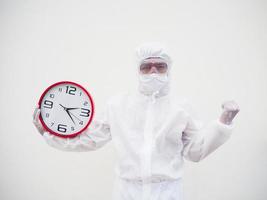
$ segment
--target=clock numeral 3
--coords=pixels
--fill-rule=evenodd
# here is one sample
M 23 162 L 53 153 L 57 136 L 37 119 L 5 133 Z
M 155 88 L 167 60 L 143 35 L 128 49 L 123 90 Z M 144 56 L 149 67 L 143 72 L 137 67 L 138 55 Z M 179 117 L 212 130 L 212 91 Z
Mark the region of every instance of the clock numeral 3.
M 89 109 L 80 108 L 82 109 L 81 113 L 83 114 L 80 114 L 80 116 L 85 117 L 89 117 L 90 111 Z
M 66 93 L 71 95 L 75 95 L 76 87 L 72 86 L 66 86 Z
M 44 108 L 47 108 L 52 109 L 53 105 L 53 102 L 48 100 L 45 100 L 44 103 Z
M 58 127 L 57 130 L 64 133 L 67 131 L 67 127 L 66 129 L 67 125 L 59 124 L 58 123 Z

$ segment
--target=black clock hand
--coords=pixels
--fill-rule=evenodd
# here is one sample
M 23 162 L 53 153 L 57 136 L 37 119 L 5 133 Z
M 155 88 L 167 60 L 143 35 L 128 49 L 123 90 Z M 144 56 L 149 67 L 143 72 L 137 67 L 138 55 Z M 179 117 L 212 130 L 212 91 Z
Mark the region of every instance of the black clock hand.
M 60 106 L 64 108 L 64 110 L 68 109 L 61 104 L 59 104 Z
M 65 109 L 69 111 L 70 110 L 79 109 L 81 108 L 69 108 Z
M 74 117 L 80 121 L 83 121 L 81 120 L 73 114 L 74 113 L 69 112 L 70 114 L 74 116 Z
M 81 109 L 76 107 L 74 108 L 69 108 L 65 107 L 61 104 L 59 104 L 60 106 L 64 108 L 64 110 L 68 110 L 66 111 L 70 110 L 79 109 Z
M 66 111 L 67 113 L 75 125 L 76 125 L 71 115 L 69 114 L 71 114 L 67 109 Z
M 70 117 L 74 124 L 75 124 L 75 123 L 67 108 L 60 104 L 59 103 L 60 106 L 64 108 L 64 109 L 67 113 L 69 117 Z
M 74 116 L 74 117 L 80 121 L 83 121 L 81 120 L 72 113 L 68 110 L 70 110 L 81 109 L 79 108 L 66 108 L 67 113 L 68 113 L 72 120 L 74 122 L 72 118 L 70 115 L 70 114 Z M 75 124 L 76 123 L 74 123 L 74 124 Z

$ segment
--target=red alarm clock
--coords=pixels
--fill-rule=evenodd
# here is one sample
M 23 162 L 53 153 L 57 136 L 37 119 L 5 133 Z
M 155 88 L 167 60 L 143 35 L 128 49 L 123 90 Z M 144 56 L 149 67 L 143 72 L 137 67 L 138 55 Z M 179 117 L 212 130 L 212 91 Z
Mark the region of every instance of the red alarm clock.
M 88 127 L 91 122 L 93 118 L 94 112 L 94 105 L 92 97 L 86 89 L 80 85 L 76 83 L 68 81 L 61 81 L 63 82 L 58 82 L 52 85 L 45 90 L 41 96 L 38 103 L 40 110 L 40 120 L 45 130 L 57 136 L 65 138 L 71 138 L 76 136 L 84 131 Z

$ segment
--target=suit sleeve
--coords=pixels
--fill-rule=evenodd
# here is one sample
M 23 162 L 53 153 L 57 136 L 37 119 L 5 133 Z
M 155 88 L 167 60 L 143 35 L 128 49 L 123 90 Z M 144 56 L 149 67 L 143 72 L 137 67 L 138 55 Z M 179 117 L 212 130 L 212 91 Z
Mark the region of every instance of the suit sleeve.
M 231 135 L 234 127 L 233 122 L 229 125 L 224 124 L 217 119 L 212 121 L 205 126 L 203 126 L 203 123 L 199 120 L 187 114 L 187 124 L 182 136 L 183 146 L 183 156 L 188 160 L 192 161 L 197 162 L 203 159 L 213 152 L 219 147 L 227 141 Z
M 109 113 L 107 105 L 106 108 L 98 118 L 92 120 L 91 124 L 89 125 L 87 129 L 80 134 L 74 138 L 61 138 L 51 134 L 48 132 L 44 132 L 43 136 L 47 144 L 57 149 L 64 151 L 71 151 L 78 152 L 91 151 L 96 150 L 102 147 L 112 139 L 111 135 L 109 122 L 108 117 Z

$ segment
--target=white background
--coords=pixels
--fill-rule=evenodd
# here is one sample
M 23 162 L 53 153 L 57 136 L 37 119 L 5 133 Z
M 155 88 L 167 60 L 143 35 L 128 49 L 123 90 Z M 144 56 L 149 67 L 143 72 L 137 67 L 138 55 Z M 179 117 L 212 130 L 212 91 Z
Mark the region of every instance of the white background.
M 63 152 L 49 147 L 38 133 L 32 123 L 32 113 L 42 92 L 50 85 L 58 81 L 67 80 L 78 82 L 87 88 L 95 99 L 96 115 L 102 110 L 108 97 L 116 93 L 136 90 L 137 86 L 136 65 L 134 61 L 134 48 L 144 42 L 157 41 L 165 43 L 169 48 L 174 61 L 172 69 L 172 92 L 190 98 L 200 116 L 205 123 L 218 117 L 221 111 L 221 102 L 233 99 L 239 103 L 241 110 L 235 121 L 235 130 L 229 141 L 200 163 L 185 163 L 184 189 L 187 200 L 265 200 L 267 196 L 267 135 L 266 131 L 267 91 L 267 36 L 267 2 L 258 0 L 234 0 L 176 1 L 172 0 L 158 1 L 127 1 L 123 0 L 103 1 L 67 0 L 61 1 L 49 0 L 43 1 L 25 0 L 5 1 L 1 0 L 0 5 L 0 89 L 1 93 L 0 106 L 0 199 L 7 200 L 27 199 L 50 200 L 62 199 L 93 200 L 103 200 L 110 199 L 114 174 L 115 152 L 112 142 L 96 152 L 79 153 Z

